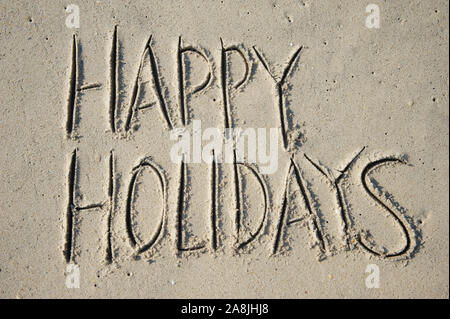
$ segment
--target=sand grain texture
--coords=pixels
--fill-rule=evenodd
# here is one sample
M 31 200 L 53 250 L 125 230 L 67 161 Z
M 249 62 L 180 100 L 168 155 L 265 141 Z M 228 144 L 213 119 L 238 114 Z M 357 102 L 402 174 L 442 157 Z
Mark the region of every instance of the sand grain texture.
M 0 6 L 0 298 L 64 297 L 213 298 L 398 298 L 449 298 L 448 99 L 448 38 L 449 34 L 448 1 L 379 1 L 381 24 L 379 30 L 365 27 L 367 1 L 131 1 L 78 1 L 81 28 L 71 30 L 65 25 L 67 1 L 1 1 Z M 215 127 L 276 128 L 287 135 L 279 137 L 278 168 L 274 174 L 260 174 L 260 167 L 228 164 L 186 164 L 180 192 L 180 165 L 170 161 L 170 128 L 192 128 L 194 120 L 202 120 L 202 128 Z M 80 266 L 81 288 L 66 289 L 65 269 L 68 262 Z M 380 268 L 380 289 L 366 288 L 366 266 L 374 263 Z M 239 227 L 236 223 L 236 175 L 239 181 Z M 240 250 L 235 248 L 256 234 L 254 240 Z M 187 246 L 200 249 L 183 251 Z

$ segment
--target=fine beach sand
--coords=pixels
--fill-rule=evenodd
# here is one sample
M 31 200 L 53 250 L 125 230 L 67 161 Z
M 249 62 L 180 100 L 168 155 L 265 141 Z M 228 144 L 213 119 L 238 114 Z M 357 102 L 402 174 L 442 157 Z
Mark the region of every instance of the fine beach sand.
M 449 32 L 448 1 L 271 0 L 175 1 L 22 1 L 3 0 L 0 4 L 0 298 L 449 298 L 449 99 Z M 224 91 L 232 127 L 278 129 L 277 171 L 264 175 L 259 164 L 193 163 L 182 165 L 171 161 L 170 127 L 192 129 L 194 120 L 200 120 L 203 128 L 225 128 Z M 366 27 L 366 7 L 373 2 L 380 8 L 380 28 Z M 72 2 L 79 7 L 80 23 L 76 29 L 66 26 L 67 8 Z M 68 264 L 79 266 L 80 288 L 67 288 Z M 369 288 L 373 274 L 379 271 L 379 288 Z M 178 45 L 187 50 L 179 56 Z

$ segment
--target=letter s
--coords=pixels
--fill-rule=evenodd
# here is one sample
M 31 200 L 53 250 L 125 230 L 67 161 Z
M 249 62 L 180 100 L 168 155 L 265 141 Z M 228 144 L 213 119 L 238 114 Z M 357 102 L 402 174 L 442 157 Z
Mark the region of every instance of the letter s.
M 405 224 L 398 215 L 378 198 L 368 187 L 366 179 L 369 173 L 377 167 L 384 164 L 391 162 L 406 164 L 404 160 L 392 157 L 388 157 L 370 163 L 366 165 L 362 172 L 361 177 L 362 184 L 365 190 L 373 200 L 387 210 L 394 219 L 399 225 L 406 238 L 406 242 L 404 246 L 401 250 L 397 252 L 384 254 L 376 251 L 364 244 L 360 234 L 358 234 L 357 240 L 365 250 L 377 256 L 386 257 L 395 257 L 400 256 L 404 254 L 409 250 L 411 246 L 411 242 L 410 235 Z

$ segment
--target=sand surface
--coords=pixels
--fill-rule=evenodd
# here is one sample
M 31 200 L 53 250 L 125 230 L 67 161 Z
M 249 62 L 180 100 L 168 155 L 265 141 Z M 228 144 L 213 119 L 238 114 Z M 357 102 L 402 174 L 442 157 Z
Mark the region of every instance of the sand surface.
M 80 17 L 79 29 L 66 26 L 68 1 L 1 1 L 0 8 L 0 298 L 66 297 L 211 298 L 449 298 L 449 144 L 448 1 L 373 1 L 380 9 L 380 28 L 366 27 L 366 7 L 373 2 L 355 0 L 217 1 L 77 1 Z M 176 141 L 170 140 L 170 128 L 192 128 L 195 120 L 201 120 L 202 129 L 226 127 L 226 107 L 232 127 L 278 129 L 277 169 L 270 174 L 261 173 L 261 166 L 227 163 L 173 163 L 169 152 Z M 68 264 L 79 267 L 80 288 L 67 288 Z M 377 268 L 379 288 L 366 284 Z

